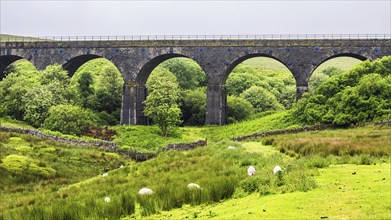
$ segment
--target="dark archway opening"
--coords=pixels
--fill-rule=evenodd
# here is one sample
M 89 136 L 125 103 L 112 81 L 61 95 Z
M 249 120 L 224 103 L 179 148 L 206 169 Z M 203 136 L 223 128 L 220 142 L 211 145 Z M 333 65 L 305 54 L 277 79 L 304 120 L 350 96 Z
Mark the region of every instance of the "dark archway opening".
M 100 57 L 101 56 L 89 54 L 87 55 L 82 55 L 75 57 L 63 64 L 63 69 L 68 71 L 70 77 L 72 77 L 77 70 L 84 64 L 89 61 Z
M 13 63 L 19 60 L 24 59 L 22 57 L 13 55 L 6 55 L 4 56 L 0 56 L 0 80 L 1 80 L 6 77 L 6 75 L 12 71 L 12 68 L 15 68 L 15 64 L 14 66 L 9 66 Z

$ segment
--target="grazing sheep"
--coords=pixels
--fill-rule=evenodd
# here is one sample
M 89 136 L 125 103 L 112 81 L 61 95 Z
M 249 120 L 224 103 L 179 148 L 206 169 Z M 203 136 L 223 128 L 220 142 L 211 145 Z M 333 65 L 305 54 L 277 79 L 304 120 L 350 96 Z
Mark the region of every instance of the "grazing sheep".
M 255 168 L 252 166 L 250 166 L 247 171 L 249 176 L 253 176 L 256 172 Z
M 236 150 L 236 147 L 232 146 L 228 146 L 228 148 L 226 149 L 231 150 Z
M 152 195 L 153 193 L 153 192 L 151 189 L 147 188 L 143 188 L 137 193 L 140 195 Z
M 103 178 L 108 176 L 108 173 L 105 173 L 103 174 L 102 175 Z
M 279 172 L 282 172 L 282 168 L 280 166 L 276 166 L 273 170 L 273 174 L 275 175 Z
M 202 189 L 199 185 L 194 183 L 191 183 L 186 186 L 190 189 Z
M 105 197 L 104 201 L 107 203 L 111 202 L 110 201 L 110 198 L 109 197 Z
M 125 166 L 121 165 L 120 168 L 123 168 Z

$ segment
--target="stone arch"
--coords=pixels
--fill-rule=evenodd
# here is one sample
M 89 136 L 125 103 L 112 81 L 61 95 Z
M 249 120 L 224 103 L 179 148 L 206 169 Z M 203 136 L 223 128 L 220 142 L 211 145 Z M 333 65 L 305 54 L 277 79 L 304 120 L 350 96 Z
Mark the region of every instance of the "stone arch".
M 149 125 L 149 119 L 144 114 L 144 107 L 143 103 L 146 99 L 148 94 L 146 87 L 146 83 L 148 78 L 154 69 L 160 64 L 167 60 L 174 58 L 187 58 L 192 60 L 196 62 L 202 69 L 206 73 L 203 67 L 195 60 L 188 56 L 182 54 L 174 53 L 165 54 L 159 55 L 147 61 L 142 67 L 136 76 L 135 81 L 131 82 L 126 82 L 124 86 L 124 93 L 127 93 L 126 97 L 130 97 L 129 100 L 130 104 L 122 108 L 125 109 L 122 114 L 122 123 L 134 124 L 138 124 Z
M 353 53 L 339 53 L 341 54 L 336 54 L 332 56 L 328 57 L 320 62 L 319 63 L 319 64 L 314 67 L 311 73 L 310 78 L 312 75 L 319 66 L 328 61 L 335 58 L 342 57 L 348 57 L 355 58 L 359 60 L 364 61 L 371 58 L 369 58 L 364 56 L 364 55 Z
M 206 73 L 202 66 L 195 60 L 188 56 L 181 54 L 175 53 L 171 53 L 169 54 L 165 54 L 157 56 L 153 58 L 146 63 L 144 65 L 138 73 L 136 77 L 136 83 L 141 86 L 144 86 L 149 76 L 156 67 L 160 64 L 167 60 L 174 58 L 181 58 L 179 57 L 191 59 L 196 62 L 203 70 Z
M 291 70 L 288 65 L 283 62 L 283 61 L 276 57 L 268 54 L 258 53 L 252 53 L 254 54 L 249 54 L 238 58 L 229 64 L 227 68 L 224 73 L 220 83 L 224 85 L 228 77 L 234 68 L 238 65 L 246 60 L 253 58 L 260 57 L 265 57 L 270 58 L 284 65 L 291 73 L 293 77 L 295 77 L 294 76 Z
M 3 55 L 5 56 L 0 56 L 0 81 L 4 78 L 5 78 L 4 70 L 11 64 L 14 62 L 16 62 L 18 60 L 24 59 L 24 58 L 20 56 L 10 55 Z
M 79 68 L 85 63 L 93 59 L 99 58 L 103 58 L 100 56 L 91 54 L 87 54 L 85 55 L 80 55 L 73 58 L 68 61 L 64 64 L 62 66 L 64 70 L 68 71 L 68 74 L 70 78 L 72 77 L 77 70 Z

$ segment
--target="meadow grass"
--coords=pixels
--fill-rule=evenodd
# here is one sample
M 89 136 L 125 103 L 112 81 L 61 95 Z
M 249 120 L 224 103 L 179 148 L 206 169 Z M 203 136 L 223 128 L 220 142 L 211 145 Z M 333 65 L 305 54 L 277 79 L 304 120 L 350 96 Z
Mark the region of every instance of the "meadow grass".
M 194 205 L 215 203 L 235 197 L 242 197 L 252 192 L 257 191 L 267 194 L 271 193 L 275 194 L 301 190 L 310 190 L 316 186 L 310 174 L 316 172 L 311 168 L 306 166 L 301 162 L 296 163 L 291 158 L 285 157 L 278 152 L 268 157 L 261 157 L 256 153 L 246 152 L 239 142 L 222 142 L 206 147 L 202 147 L 189 152 L 168 151 L 153 159 L 140 163 L 134 164 L 108 172 L 108 177 L 97 176 L 87 181 L 59 187 L 44 195 L 34 198 L 34 202 L 25 201 L 32 204 L 11 205 L 6 206 L 3 218 L 35 218 L 39 217 L 48 218 L 53 218 L 59 207 L 67 207 L 59 214 L 73 218 L 119 217 L 138 213 L 142 216 L 147 216 L 165 210 L 170 210 L 174 208 L 179 208 L 186 204 Z M 286 173 L 285 179 L 274 176 L 271 171 L 276 164 L 291 168 Z M 150 197 L 137 196 L 138 190 L 145 187 L 151 188 L 155 193 Z M 248 177 L 246 169 L 251 165 L 257 169 L 256 176 Z M 202 190 L 189 190 L 186 185 L 193 182 L 200 185 Z M 110 197 L 115 205 L 111 203 L 107 204 L 103 202 L 106 196 Z M 122 197 L 124 194 L 128 195 L 126 200 L 129 204 L 124 204 Z M 238 150 L 228 150 L 226 146 L 236 146 Z M 309 177 L 303 182 L 303 175 Z M 12 204 L 12 201 L 6 201 Z
M 117 168 L 122 164 L 129 164 L 133 163 L 131 160 L 123 158 L 117 154 L 109 152 L 105 152 L 91 147 L 77 147 L 59 144 L 52 141 L 43 140 L 30 135 L 0 132 L 0 170 L 1 178 L 0 191 L 1 195 L 0 210 L 8 210 L 20 207 L 24 207 L 35 203 L 39 197 L 52 193 L 65 186 L 82 181 L 89 178 L 100 174 L 106 169 L 112 169 Z
M 254 193 L 243 198 L 232 199 L 220 203 L 207 205 L 195 206 L 186 205 L 179 209 L 175 209 L 168 212 L 164 211 L 157 215 L 150 216 L 145 219 L 208 219 L 212 212 L 216 219 L 321 219 L 321 217 L 331 219 L 390 219 L 391 190 L 390 183 L 390 164 L 366 165 L 358 165 L 347 164 L 343 165 L 333 165 L 324 169 L 319 169 L 319 175 L 314 177 L 318 187 L 308 192 L 297 192 L 264 196 Z
M 38 38 L 30 37 L 20 36 L 4 34 L 0 34 L 0 42 L 5 42 L 9 41 L 12 42 L 32 42 L 41 40 Z
M 348 156 L 362 155 L 375 156 L 373 157 L 390 156 L 391 154 L 391 126 L 387 125 L 380 126 L 376 125 L 372 125 L 368 126 L 346 129 L 339 129 L 320 131 L 315 131 L 304 133 L 282 135 L 266 137 L 261 139 L 263 143 L 272 144 L 275 148 L 281 152 L 292 156 L 299 155 L 303 156 L 312 155 L 319 155 L 325 157 L 329 155 L 341 156 L 350 155 Z
M 209 143 L 213 144 L 225 140 L 244 135 L 266 131 L 290 128 L 299 127 L 300 125 L 295 123 L 290 116 L 289 111 L 284 111 L 275 113 L 258 118 L 250 120 L 222 126 L 215 126 L 211 125 L 202 127 L 179 127 L 174 134 L 167 137 L 162 137 L 159 130 L 156 126 L 142 126 L 136 125 L 118 126 L 112 127 L 117 131 L 118 135 L 113 137 L 113 141 L 119 144 L 126 149 L 130 149 L 137 152 L 156 152 L 160 149 L 171 143 L 183 143 L 206 139 Z

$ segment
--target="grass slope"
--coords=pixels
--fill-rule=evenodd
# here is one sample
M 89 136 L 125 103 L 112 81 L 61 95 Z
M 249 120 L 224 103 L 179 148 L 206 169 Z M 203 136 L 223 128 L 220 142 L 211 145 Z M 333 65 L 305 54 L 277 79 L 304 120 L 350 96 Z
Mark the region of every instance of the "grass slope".
M 0 42 L 26 42 L 39 41 L 39 38 L 30 37 L 26 36 L 20 36 L 4 34 L 0 34 Z
M 213 216 L 217 219 L 319 219 L 326 216 L 330 219 L 390 219 L 391 198 L 390 175 L 391 164 L 365 165 L 357 165 L 347 164 L 345 165 L 333 165 L 325 169 L 319 169 L 319 176 L 314 177 L 319 187 L 309 192 L 295 192 L 287 194 L 282 194 L 266 196 L 262 197 L 257 194 L 253 194 L 244 198 L 238 199 L 233 199 L 220 203 L 211 205 L 194 207 L 188 206 L 148 217 L 147 219 L 195 219 L 195 217 L 202 219 L 209 218 Z
M 117 168 L 122 164 L 129 164 L 133 163 L 131 160 L 123 158 L 119 155 L 114 153 L 106 152 L 94 148 L 84 147 L 77 147 L 59 144 L 31 136 L 12 133 L 6 133 L 0 132 L 0 194 L 2 199 L 0 201 L 0 208 L 1 212 L 19 207 L 31 205 L 35 203 L 39 198 L 43 198 L 61 188 L 87 179 L 101 174 L 106 169 L 112 169 Z
M 30 219 L 39 218 L 101 218 L 116 218 L 127 215 L 131 218 L 138 218 L 156 213 L 162 214 L 152 218 L 167 218 L 171 215 L 175 219 L 198 217 L 207 218 L 211 217 L 222 218 L 239 218 L 243 219 L 264 217 L 269 218 L 285 217 L 300 218 L 318 218 L 322 216 L 334 217 L 345 216 L 386 218 L 390 208 L 385 197 L 389 194 L 389 164 L 389 149 L 386 157 L 368 157 L 372 152 L 352 156 L 348 155 L 322 157 L 310 154 L 306 156 L 300 151 L 292 157 L 279 153 L 278 148 L 265 145 L 268 140 L 262 139 L 250 142 L 227 142 L 211 143 L 206 147 L 187 152 L 168 151 L 155 158 L 145 162 L 134 164 L 110 171 L 107 178 L 103 178 L 95 174 L 93 178 L 83 174 L 78 178 L 85 180 L 71 185 L 58 182 L 50 179 L 39 182 L 29 182 L 25 185 L 2 183 L 4 199 L 0 205 L 2 209 L 2 217 L 7 219 L 24 218 Z M 368 133 L 367 142 L 379 139 L 383 142 L 378 144 L 388 146 L 391 126 L 369 127 L 349 129 L 342 137 L 352 136 L 345 140 L 337 139 L 333 140 L 360 150 L 361 146 L 354 141 L 360 135 L 365 135 L 363 129 L 367 131 L 379 129 L 380 133 Z M 48 150 L 48 145 L 33 147 L 41 142 L 32 142 L 34 153 L 24 153 L 27 148 L 26 144 L 9 144 L 9 136 L 2 139 L 1 149 L 7 149 L 8 153 L 0 155 L 2 160 L 6 154 L 28 155 L 37 161 L 39 156 L 43 159 L 54 157 L 53 152 L 64 152 L 61 148 L 54 147 Z M 75 162 L 94 159 L 112 164 L 114 158 L 104 161 L 105 154 L 97 152 L 93 158 L 86 157 L 86 153 L 74 151 L 72 155 L 62 157 L 53 161 L 46 160 L 46 166 L 59 170 L 60 163 L 70 163 L 82 169 L 84 165 Z M 339 130 L 306 133 L 307 142 L 313 141 L 326 144 L 328 139 L 319 139 L 323 136 L 335 136 L 343 132 Z M 153 189 L 155 193 L 153 197 L 141 197 L 136 194 L 143 186 Z M 192 182 L 199 183 L 204 190 L 194 194 L 190 193 L 185 186 Z M 276 164 L 282 166 L 285 171 L 281 179 L 270 172 Z M 249 177 L 245 172 L 251 164 L 258 170 L 254 177 Z M 366 164 L 368 160 L 372 166 L 340 165 L 349 163 Z M 276 140 L 272 143 L 288 142 L 292 136 L 287 135 L 286 139 Z M 226 150 L 229 145 L 236 146 L 237 150 Z M 106 196 L 110 197 L 111 203 L 103 202 Z M 277 123 L 270 119 L 277 116 L 266 116 L 271 123 Z M 260 192 L 247 197 L 248 192 Z M 328 148 L 319 148 L 319 151 L 326 152 Z M 175 208 L 183 208 L 168 212 L 163 212 Z M 312 190 L 315 179 L 317 188 Z M 259 194 L 267 195 L 260 198 Z M 22 138 L 25 142 L 30 139 Z M 311 145 L 312 149 L 318 145 Z M 373 199 L 377 197 L 382 200 Z

